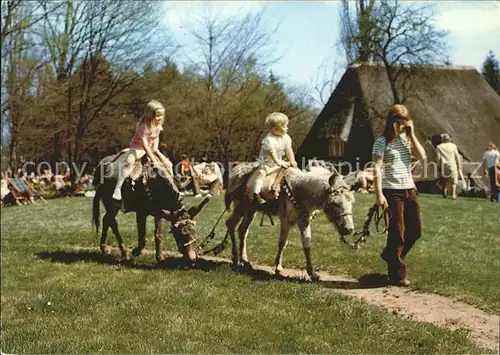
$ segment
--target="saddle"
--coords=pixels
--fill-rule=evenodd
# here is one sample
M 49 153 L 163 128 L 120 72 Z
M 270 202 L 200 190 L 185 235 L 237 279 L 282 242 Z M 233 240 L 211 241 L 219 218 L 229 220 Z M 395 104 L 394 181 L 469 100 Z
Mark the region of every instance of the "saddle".
M 269 201 L 275 200 L 279 198 L 281 191 L 287 168 L 280 168 L 265 177 L 263 186 L 260 194 L 264 200 Z M 253 171 L 248 180 L 246 184 L 246 194 L 249 199 L 253 199 L 253 187 L 257 174 L 259 167 L 257 166 Z
M 127 180 L 136 181 L 143 175 L 143 172 L 147 172 L 147 165 L 151 162 L 147 155 L 144 155 L 140 160 L 136 160 L 132 168 L 132 172 L 130 176 Z M 120 165 L 125 164 L 128 152 L 131 148 L 125 148 L 118 153 L 113 157 L 109 163 L 108 170 L 112 164 L 113 168 L 112 173 L 117 176 L 119 169 Z

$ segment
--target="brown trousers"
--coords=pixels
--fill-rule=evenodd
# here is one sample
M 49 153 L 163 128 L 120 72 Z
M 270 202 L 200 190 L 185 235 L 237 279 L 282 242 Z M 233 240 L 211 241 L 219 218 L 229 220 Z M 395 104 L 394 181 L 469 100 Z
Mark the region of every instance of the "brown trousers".
M 420 206 L 417 200 L 417 194 L 415 189 L 396 190 L 394 189 L 384 189 L 383 193 L 386 198 L 391 215 L 389 222 L 389 226 L 386 246 L 380 257 L 387 262 L 388 270 L 388 275 L 390 279 L 397 282 L 406 279 L 406 266 L 404 259 L 407 254 L 421 235 L 422 231 L 422 226 Z

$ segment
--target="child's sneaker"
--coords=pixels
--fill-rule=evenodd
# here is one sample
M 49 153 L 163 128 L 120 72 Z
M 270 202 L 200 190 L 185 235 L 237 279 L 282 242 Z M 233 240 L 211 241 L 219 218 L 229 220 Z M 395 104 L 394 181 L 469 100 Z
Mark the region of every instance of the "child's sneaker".
M 254 193 L 254 200 L 258 202 L 260 204 L 265 204 L 266 202 L 267 201 L 263 199 L 260 194 Z
M 113 199 L 119 201 L 123 200 L 122 199 L 121 190 L 117 189 L 118 190 L 115 190 L 112 196 Z

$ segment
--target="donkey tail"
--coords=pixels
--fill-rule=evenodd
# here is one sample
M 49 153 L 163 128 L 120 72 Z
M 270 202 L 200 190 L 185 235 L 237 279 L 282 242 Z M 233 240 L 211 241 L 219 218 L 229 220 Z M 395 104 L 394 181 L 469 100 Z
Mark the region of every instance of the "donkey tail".
M 101 186 L 97 186 L 95 190 L 95 194 L 93 198 L 93 202 L 92 217 L 93 227 L 95 224 L 95 233 L 98 234 L 99 228 L 100 210 L 101 190 Z

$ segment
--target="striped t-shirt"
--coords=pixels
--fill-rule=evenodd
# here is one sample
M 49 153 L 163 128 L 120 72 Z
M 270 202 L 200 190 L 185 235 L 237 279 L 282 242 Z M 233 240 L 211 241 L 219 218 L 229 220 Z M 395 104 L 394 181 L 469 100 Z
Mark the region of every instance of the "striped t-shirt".
M 386 138 L 383 136 L 376 140 L 373 147 L 372 154 L 383 158 L 382 175 L 382 189 L 411 189 L 415 187 L 411 171 L 411 144 L 403 133 L 386 145 Z

